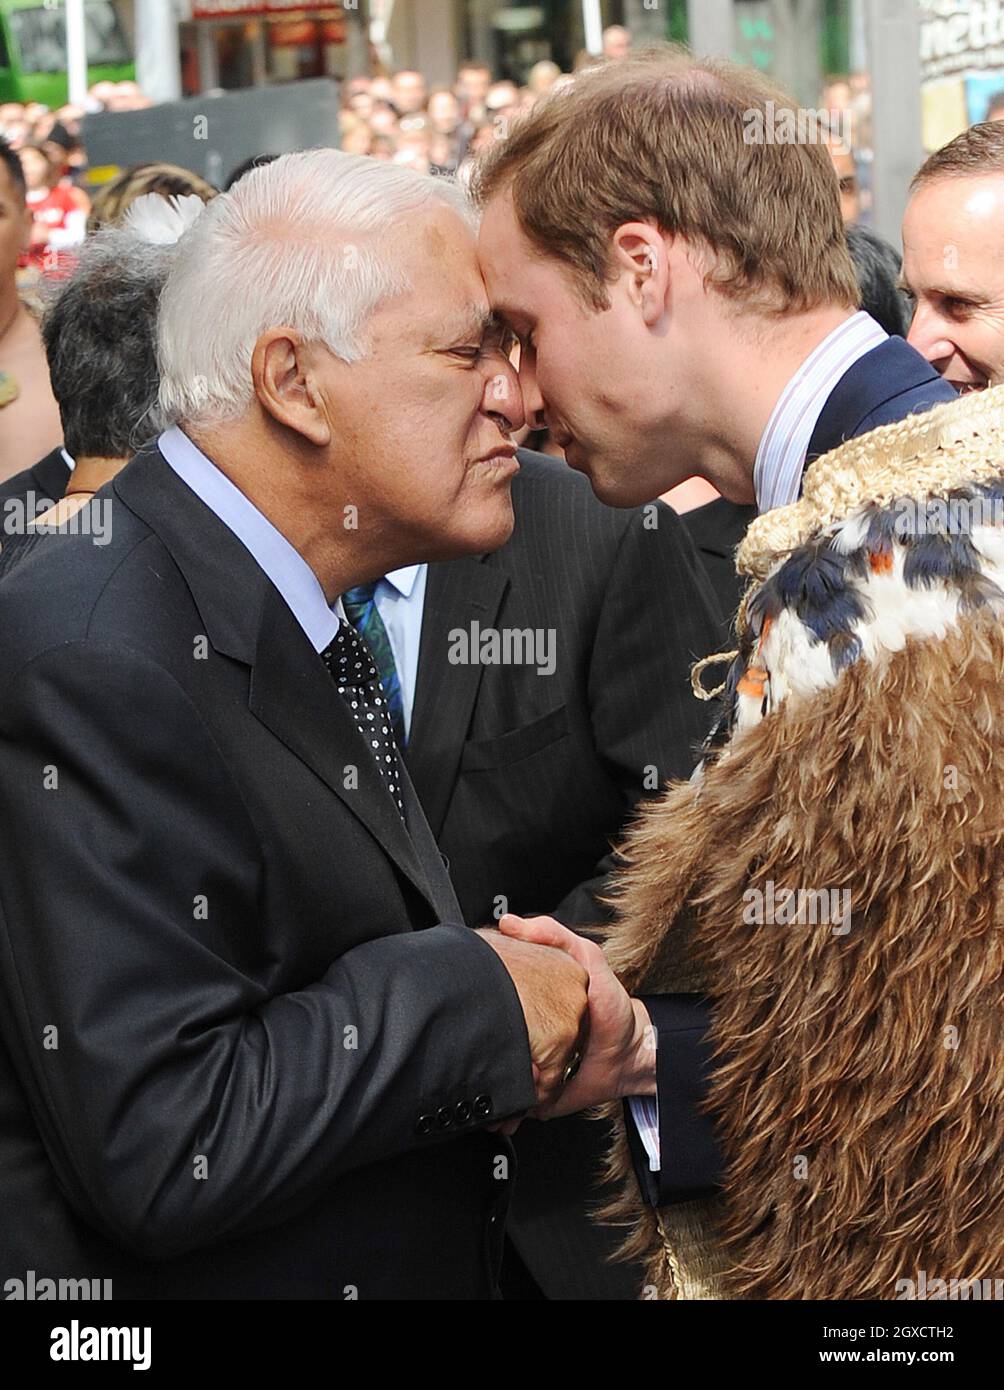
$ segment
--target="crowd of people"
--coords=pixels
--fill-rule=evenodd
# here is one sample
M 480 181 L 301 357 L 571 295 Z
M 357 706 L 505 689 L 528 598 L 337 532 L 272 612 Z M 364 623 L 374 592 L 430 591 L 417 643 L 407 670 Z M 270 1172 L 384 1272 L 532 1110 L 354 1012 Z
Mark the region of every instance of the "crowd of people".
M 83 236 L 33 311 L 20 262 L 38 222 L 39 139 L 0 144 L 0 646 L 1 996 L 3 1000 L 0 1277 L 28 1269 L 114 1279 L 117 1297 L 198 1298 L 895 1298 L 918 1277 L 1000 1277 L 1004 1258 L 1000 980 L 1004 550 L 993 512 L 1004 492 L 1004 285 L 998 252 L 1004 208 L 1004 121 L 976 124 L 926 160 L 913 180 L 900 253 L 858 223 L 833 143 L 748 142 L 742 115 L 785 99 L 761 73 L 667 48 L 631 55 L 623 31 L 607 31 L 608 57 L 570 76 L 540 64 L 522 90 L 474 62 L 438 91 L 411 70 L 345 85 L 341 148 L 260 155 L 215 189 L 183 168 L 139 165 L 63 214 Z M 779 894 L 823 906 L 821 919 L 774 913 Z M 608 1209 L 627 1239 L 591 1219 L 601 1166 Z M 695 477 L 709 493 L 677 511 L 662 502 Z M 951 500 L 961 533 L 934 524 Z

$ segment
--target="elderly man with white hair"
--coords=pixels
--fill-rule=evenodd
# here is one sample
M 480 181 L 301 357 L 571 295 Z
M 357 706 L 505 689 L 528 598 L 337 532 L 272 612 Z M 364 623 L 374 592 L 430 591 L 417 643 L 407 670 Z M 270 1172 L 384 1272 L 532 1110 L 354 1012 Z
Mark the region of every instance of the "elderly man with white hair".
M 112 537 L 98 547 L 85 528 L 51 532 L 0 585 L 0 819 L 6 832 L 0 886 L 1 1277 L 103 1278 L 117 1297 L 485 1298 L 494 1296 L 512 1165 L 510 1119 L 554 1098 L 573 1070 L 586 1001 L 585 972 L 564 953 L 465 927 L 445 868 L 399 756 L 379 675 L 380 656 L 345 619 L 339 594 L 402 566 L 498 547 L 512 528 L 513 431 L 524 423 L 518 388 L 480 278 L 466 206 L 448 183 L 334 151 L 313 151 L 257 168 L 207 208 L 184 236 L 163 292 L 159 330 L 160 404 L 174 424 L 141 451 L 94 500 L 112 503 Z

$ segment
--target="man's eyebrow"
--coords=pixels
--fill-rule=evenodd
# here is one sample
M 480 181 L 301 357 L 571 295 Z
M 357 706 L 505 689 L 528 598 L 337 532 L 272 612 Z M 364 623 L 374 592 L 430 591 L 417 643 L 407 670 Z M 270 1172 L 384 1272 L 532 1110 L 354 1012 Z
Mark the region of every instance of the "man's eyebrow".
M 926 286 L 926 293 L 957 300 L 974 305 L 984 302 L 984 295 L 974 287 L 960 286 L 950 286 L 935 282 Z M 916 298 L 916 293 L 901 273 L 897 283 L 898 288 Z
M 482 340 L 487 334 L 498 329 L 498 319 L 492 311 L 471 306 L 467 311 L 452 318 L 437 336 L 445 341 L 456 342 L 463 340 Z

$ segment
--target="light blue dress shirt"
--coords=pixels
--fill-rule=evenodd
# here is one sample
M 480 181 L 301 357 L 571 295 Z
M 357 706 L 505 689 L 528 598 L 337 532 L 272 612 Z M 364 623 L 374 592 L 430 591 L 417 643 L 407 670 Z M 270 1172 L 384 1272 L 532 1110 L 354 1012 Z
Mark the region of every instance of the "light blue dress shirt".
M 313 571 L 296 549 L 179 427 L 173 425 L 158 439 L 159 450 L 174 471 L 246 547 L 286 602 L 316 651 L 322 652 L 333 639 L 345 614 L 341 599 L 330 607 Z M 404 567 L 391 572 L 378 582 L 374 597 L 387 631 L 400 677 L 406 734 L 410 729 L 416 683 L 427 570 L 424 564 Z

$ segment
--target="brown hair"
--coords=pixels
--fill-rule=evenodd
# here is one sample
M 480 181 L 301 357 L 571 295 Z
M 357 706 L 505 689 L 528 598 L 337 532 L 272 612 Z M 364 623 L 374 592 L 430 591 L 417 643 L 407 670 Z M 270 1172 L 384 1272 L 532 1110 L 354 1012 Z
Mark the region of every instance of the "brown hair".
M 910 186 L 911 192 L 937 178 L 973 176 L 1004 171 L 1004 121 L 987 121 L 970 127 L 927 158 L 914 176 Z
M 794 109 L 786 95 L 752 70 L 722 61 L 695 59 L 685 50 L 663 46 L 591 71 L 538 102 L 473 168 L 472 191 L 480 205 L 509 190 L 522 231 L 538 250 L 566 264 L 587 301 L 598 309 L 606 307 L 610 237 L 617 227 L 633 219 L 654 222 L 665 233 L 677 234 L 714 253 L 706 282 L 728 296 L 769 313 L 804 310 L 831 303 L 857 307 L 860 297 L 843 230 L 837 181 L 822 131 L 817 143 L 750 142 L 755 116 L 763 131 L 777 108 Z

